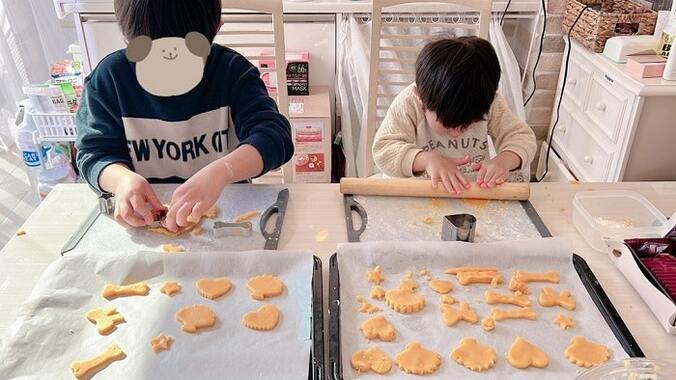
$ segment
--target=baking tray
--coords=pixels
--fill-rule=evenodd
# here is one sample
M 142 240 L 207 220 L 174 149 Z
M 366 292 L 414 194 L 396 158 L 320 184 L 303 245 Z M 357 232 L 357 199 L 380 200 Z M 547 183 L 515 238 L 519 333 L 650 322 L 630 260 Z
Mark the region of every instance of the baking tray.
M 366 207 L 361 203 L 352 195 L 344 195 L 344 213 L 347 231 L 348 242 L 358 242 L 362 241 L 362 236 L 369 226 L 369 215 Z M 551 234 L 530 201 L 518 201 L 530 223 L 526 224 L 525 227 L 532 228 L 535 235 L 539 234 L 539 237 L 551 237 Z M 449 200 L 445 199 L 436 202 L 452 202 L 453 207 L 449 207 L 449 211 L 445 214 L 453 214 L 461 212 L 473 213 L 472 206 L 463 205 L 462 200 L 456 199 Z M 398 198 L 386 197 L 392 199 L 391 203 L 393 209 L 401 209 L 404 203 L 419 204 L 431 201 L 424 198 Z M 500 221 L 486 225 L 485 230 L 489 231 L 502 228 L 493 226 L 500 226 Z M 378 234 L 378 240 L 402 240 L 392 236 L 382 236 L 388 234 Z M 359 228 L 355 228 L 354 214 L 359 220 Z M 489 232 L 485 237 L 489 241 L 502 239 L 493 239 Z M 479 210 L 479 213 L 485 213 L 490 210 Z M 440 228 L 437 233 L 437 240 L 441 233 Z M 525 236 L 521 238 L 531 238 L 537 236 Z M 385 197 L 373 197 L 374 199 L 385 198 Z M 507 201 L 492 201 L 495 202 L 509 202 Z M 504 203 L 510 206 L 511 203 Z M 482 218 L 477 217 L 481 222 Z M 508 222 L 508 217 L 504 220 Z
M 288 189 L 278 186 L 239 184 L 234 184 L 225 188 L 216 205 L 219 209 L 219 216 L 214 220 L 229 220 L 240 214 L 253 210 L 260 210 L 260 215 L 252 219 L 254 226 L 251 237 L 233 236 L 214 238 L 211 229 L 212 220 L 202 220 L 202 227 L 204 231 L 201 236 L 193 236 L 188 233 L 182 236 L 172 238 L 138 229 L 127 231 L 108 216 L 103 214 L 100 208 L 95 208 L 61 249 L 61 255 L 73 252 L 86 251 L 95 248 L 101 251 L 140 250 L 159 250 L 159 244 L 172 243 L 182 245 L 189 251 L 202 251 L 226 249 L 237 250 L 276 249 L 282 231 L 287 202 L 280 202 L 285 193 L 288 201 Z M 158 184 L 153 186 L 161 199 L 167 201 L 178 185 Z M 258 196 L 252 197 L 251 192 L 257 192 Z M 212 244 L 215 240 L 219 244 Z M 100 234 L 92 237 L 91 234 Z M 270 222 L 274 217 L 274 223 Z
M 311 284 L 312 294 L 311 324 L 310 337 L 312 340 L 308 370 L 308 380 L 326 380 L 325 369 L 324 323 L 323 296 L 323 279 L 322 260 L 316 256 L 313 256 L 313 264 Z M 0 378 L 12 378 L 11 372 L 3 372 L 3 365 L 0 365 Z M 279 378 L 289 379 L 295 377 L 280 374 Z M 0 354 L 0 362 L 4 362 L 4 357 Z M 70 378 L 70 372 L 63 378 Z M 4 371 L 12 371 L 5 366 Z M 52 378 L 62 378 L 59 376 L 49 376 Z M 3 377 L 3 373 L 9 377 Z M 7 344 L 10 342 L 5 342 L 2 344 Z M 41 303 L 46 302 L 42 299 Z M 0 344 L 0 348 L 3 348 Z
M 582 257 L 574 253 L 571 259 L 577 274 L 608 325 L 624 350 L 631 357 L 643 357 L 644 355 L 638 344 L 610 300 L 591 269 Z M 341 309 L 340 294 L 340 279 L 337 254 L 335 253 L 330 257 L 329 268 L 328 343 L 329 356 L 327 374 L 330 379 L 339 380 L 343 379 L 340 313 Z

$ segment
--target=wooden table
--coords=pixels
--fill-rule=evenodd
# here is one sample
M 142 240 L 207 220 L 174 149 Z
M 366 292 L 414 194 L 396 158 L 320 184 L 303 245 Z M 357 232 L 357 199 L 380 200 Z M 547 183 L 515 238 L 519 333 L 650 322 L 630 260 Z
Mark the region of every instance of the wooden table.
M 664 183 L 619 183 L 615 184 L 561 183 L 533 184 L 531 201 L 554 236 L 562 237 L 570 241 L 576 253 L 584 257 L 596 275 L 647 357 L 654 358 L 673 359 L 673 354 L 676 350 L 676 337 L 666 333 L 631 286 L 603 253 L 594 250 L 585 243 L 572 224 L 571 217 L 572 199 L 575 193 L 581 191 L 617 189 L 632 190 L 641 193 L 666 215 L 670 216 L 676 209 L 676 182 Z M 20 312 L 20 306 L 27 297 L 46 266 L 58 258 L 60 249 L 97 204 L 96 198 L 85 185 L 59 185 L 47 198 L 23 226 L 26 235 L 13 238 L 0 253 L 0 304 L 4 313 L 0 313 L 0 337 L 4 334 Z M 295 184 L 289 186 L 291 194 L 279 249 L 310 249 L 323 260 L 325 270 L 324 281 L 326 291 L 328 259 L 335 251 L 336 244 L 347 241 L 342 199 L 338 186 L 326 184 L 318 185 Z

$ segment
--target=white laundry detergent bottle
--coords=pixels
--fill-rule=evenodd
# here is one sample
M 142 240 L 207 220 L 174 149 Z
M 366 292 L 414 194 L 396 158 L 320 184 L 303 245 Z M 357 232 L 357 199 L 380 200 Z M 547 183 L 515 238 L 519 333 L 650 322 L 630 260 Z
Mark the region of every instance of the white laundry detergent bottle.
M 16 145 L 22 156 L 25 170 L 27 174 L 31 188 L 36 192 L 38 187 L 38 178 L 43 169 L 42 163 L 44 158 L 38 145 L 36 144 L 34 136 L 37 133 L 35 125 L 31 117 L 26 113 L 24 113 L 23 120 L 18 127 L 16 137 Z

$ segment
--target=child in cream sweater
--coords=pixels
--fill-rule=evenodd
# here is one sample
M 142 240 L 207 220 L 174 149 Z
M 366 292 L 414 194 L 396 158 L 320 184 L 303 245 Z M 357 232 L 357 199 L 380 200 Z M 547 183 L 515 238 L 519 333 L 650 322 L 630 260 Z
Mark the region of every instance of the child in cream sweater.
M 475 180 L 479 186 L 489 189 L 508 181 L 529 181 L 530 164 L 536 151 L 535 134 L 527 124 L 517 118 L 497 92 L 501 71 L 497 55 L 488 41 L 475 37 L 461 37 L 452 39 L 441 39 L 427 44 L 420 53 L 416 62 L 416 82 L 409 86 L 395 98 L 377 132 L 373 147 L 373 155 L 376 164 L 384 174 L 394 177 L 409 177 L 426 175 L 430 177 L 435 188 L 441 183 L 449 193 L 460 194 L 470 186 L 469 180 Z M 489 158 L 488 135 L 494 141 L 497 156 Z

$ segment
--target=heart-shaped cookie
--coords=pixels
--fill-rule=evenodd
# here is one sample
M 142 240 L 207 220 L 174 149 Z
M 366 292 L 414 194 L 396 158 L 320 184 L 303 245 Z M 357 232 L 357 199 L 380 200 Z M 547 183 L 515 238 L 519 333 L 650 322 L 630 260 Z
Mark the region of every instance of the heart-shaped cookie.
M 222 278 L 214 279 L 206 278 L 200 279 L 196 282 L 196 286 L 199 294 L 204 297 L 208 299 L 214 300 L 219 298 L 228 293 L 232 287 L 231 281 L 228 278 L 224 277 Z
M 247 283 L 247 287 L 251 292 L 251 296 L 253 299 L 261 301 L 267 298 L 278 296 L 282 294 L 285 285 L 276 276 L 270 275 L 262 275 L 260 276 L 256 276 L 250 279 Z
M 548 367 L 548 357 L 546 353 L 521 337 L 517 337 L 509 349 L 506 356 L 508 362 L 514 367 L 520 369 L 524 369 L 530 366 L 540 368 Z
M 260 331 L 268 331 L 273 329 L 277 326 L 280 316 L 280 311 L 274 304 L 266 304 L 257 310 L 248 312 L 243 316 L 242 323 L 248 328 Z
M 365 337 L 369 340 L 380 339 L 380 340 L 389 342 L 394 340 L 396 335 L 395 329 L 389 321 L 383 316 L 377 316 L 363 322 L 360 329 Z
M 366 350 L 359 350 L 352 355 L 351 362 L 351 366 L 359 373 L 363 373 L 371 371 L 375 372 L 379 374 L 384 374 L 389 372 L 391 368 L 391 362 L 388 356 L 379 348 L 374 346 Z

